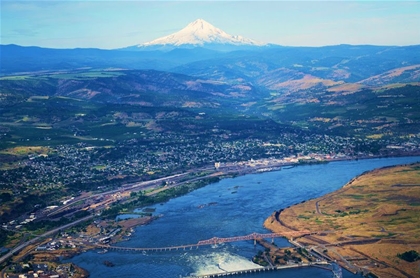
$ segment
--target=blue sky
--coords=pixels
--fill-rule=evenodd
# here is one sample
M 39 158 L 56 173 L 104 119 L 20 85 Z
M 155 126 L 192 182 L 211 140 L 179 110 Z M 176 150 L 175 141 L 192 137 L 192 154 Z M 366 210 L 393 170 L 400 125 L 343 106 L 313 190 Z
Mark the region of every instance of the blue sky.
M 1 0 L 1 44 L 13 44 L 60 48 L 90 47 L 108 49 L 124 47 L 143 43 L 178 31 L 197 18 L 201 18 L 232 35 L 239 35 L 256 40 L 288 46 L 316 46 L 344 44 L 407 45 L 420 44 L 420 1 L 213 1 L 101 1 L 49 1 Z

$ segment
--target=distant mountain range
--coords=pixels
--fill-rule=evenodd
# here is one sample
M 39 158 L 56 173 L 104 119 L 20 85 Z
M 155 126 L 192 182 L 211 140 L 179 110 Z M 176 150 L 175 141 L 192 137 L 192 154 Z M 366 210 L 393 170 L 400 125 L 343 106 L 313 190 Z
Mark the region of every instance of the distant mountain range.
M 87 49 L 52 49 L 37 47 L 26 47 L 15 45 L 0 45 L 1 75 L 21 74 L 26 72 L 45 72 L 80 69 L 103 69 L 154 70 L 177 73 L 205 80 L 218 81 L 230 84 L 250 84 L 260 91 L 295 92 L 312 90 L 353 91 L 368 87 L 383 86 L 396 83 L 420 82 L 420 45 L 403 46 L 342 45 L 319 47 L 289 47 L 266 44 L 238 36 L 231 35 L 199 18 L 176 33 L 146 43 L 115 50 Z

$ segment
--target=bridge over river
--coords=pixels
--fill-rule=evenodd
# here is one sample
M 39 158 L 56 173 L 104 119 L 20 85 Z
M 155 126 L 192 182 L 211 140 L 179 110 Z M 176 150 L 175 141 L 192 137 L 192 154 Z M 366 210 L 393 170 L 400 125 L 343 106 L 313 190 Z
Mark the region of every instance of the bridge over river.
M 277 237 L 291 237 L 293 238 L 300 237 L 305 235 L 314 234 L 308 231 L 291 231 L 293 232 L 273 233 L 268 233 L 264 234 L 258 233 L 253 233 L 248 235 L 232 237 L 228 237 L 224 238 L 215 237 L 206 240 L 202 240 L 195 244 L 191 244 L 175 246 L 163 247 L 128 247 L 99 244 L 95 245 L 98 247 L 110 250 L 119 251 L 137 252 L 152 251 L 162 251 L 181 250 L 185 250 L 197 248 L 201 246 L 210 245 L 215 245 L 223 243 L 239 241 L 250 240 L 254 240 L 255 245 L 257 240 L 269 238 L 273 239 Z
M 136 252 L 159 251 L 186 250 L 191 250 L 196 249 L 201 246 L 210 245 L 215 245 L 230 242 L 249 240 L 253 240 L 255 245 L 257 240 L 271 238 L 272 240 L 277 237 L 287 237 L 294 238 L 301 237 L 306 235 L 315 234 L 308 231 L 290 231 L 292 232 L 274 233 L 268 233 L 264 234 L 258 233 L 253 233 L 248 235 L 222 238 L 216 237 L 206 240 L 202 240 L 195 244 L 191 244 L 166 247 L 127 247 L 107 245 L 99 244 L 95 246 L 109 250 L 120 251 Z M 321 261 L 314 263 L 306 263 L 292 264 L 281 266 L 259 267 L 260 268 L 245 269 L 204 275 L 190 276 L 188 277 L 201 278 L 207 278 L 231 276 L 242 274 L 249 274 L 268 271 L 274 271 L 288 268 L 311 267 L 317 267 L 332 271 L 334 278 L 342 278 L 341 269 L 340 267 L 336 268 L 331 264 L 325 261 Z

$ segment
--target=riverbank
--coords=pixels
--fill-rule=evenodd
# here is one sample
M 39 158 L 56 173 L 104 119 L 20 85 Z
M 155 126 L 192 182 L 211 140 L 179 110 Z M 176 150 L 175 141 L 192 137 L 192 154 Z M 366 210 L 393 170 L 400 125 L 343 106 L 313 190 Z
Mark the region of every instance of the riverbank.
M 244 188 L 240 184 L 244 182 L 244 178 L 238 176 L 242 176 L 249 173 L 258 173 L 258 171 L 254 171 L 258 168 L 252 167 L 247 167 L 246 171 L 240 173 L 236 175 L 232 174 L 234 172 L 222 172 L 220 170 L 217 174 L 218 179 L 224 179 L 224 183 L 226 182 L 234 184 L 229 188 L 223 188 L 220 190 L 227 190 L 227 196 L 231 196 L 235 203 L 237 202 L 236 198 L 240 198 L 242 200 L 247 200 L 249 196 L 256 196 L 257 191 L 250 194 L 242 195 Z M 261 173 L 257 175 L 250 175 L 251 180 L 257 180 L 252 188 L 256 190 L 264 191 L 265 190 L 269 190 L 273 193 L 280 189 L 279 194 L 283 196 L 285 192 L 284 189 L 276 188 L 268 186 L 264 186 L 264 190 L 258 185 L 262 183 L 259 180 L 264 178 L 265 175 L 271 176 L 275 175 L 274 171 L 273 173 Z M 298 172 L 298 173 L 309 172 L 313 171 L 315 169 L 327 167 L 327 165 L 317 165 L 306 167 L 293 167 L 287 170 L 285 170 L 284 174 Z M 197 209 L 207 211 L 208 209 L 207 207 L 203 208 L 203 203 L 208 204 L 212 203 L 216 199 L 221 197 L 220 193 L 216 193 L 213 197 L 205 202 L 201 199 L 192 208 L 188 208 L 188 210 L 193 209 L 193 210 Z M 197 241 L 207 237 L 209 238 L 214 236 L 211 232 L 208 236 L 204 230 L 202 230 L 195 232 L 201 235 L 201 237 L 197 238 Z M 163 186 L 159 184 L 158 189 L 159 192 L 167 188 L 172 188 L 178 185 L 172 183 L 168 186 Z M 273 206 L 267 211 L 257 213 L 259 219 L 263 215 L 268 215 L 272 210 L 276 206 Z M 233 229 L 236 231 L 231 235 L 239 235 L 243 234 L 246 230 L 243 229 L 244 227 L 240 229 Z M 161 230 L 172 230 L 173 225 L 177 225 L 169 221 L 169 223 L 165 229 L 158 229 Z M 324 193 L 316 195 L 320 196 L 325 193 L 334 190 L 340 186 L 340 182 L 337 185 L 328 191 L 323 190 Z M 350 162 L 345 164 L 352 165 L 366 164 L 367 163 L 354 161 L 355 162 Z M 246 231 L 249 233 L 258 230 L 258 226 L 262 224 L 253 225 L 252 230 Z M 211 210 L 214 214 L 218 209 L 219 211 L 219 205 L 211 206 Z M 300 197 L 298 197 L 298 201 L 290 202 L 286 202 L 286 204 L 281 207 L 285 207 L 295 202 L 299 202 L 303 199 Z M 241 225 L 235 225 L 236 221 L 235 222 L 236 216 L 235 219 L 228 218 L 229 223 L 233 223 L 231 224 L 236 226 L 234 227 L 238 227 Z M 261 201 L 259 202 L 265 203 L 269 201 L 262 196 L 256 199 Z M 174 200 L 170 201 L 171 207 L 176 203 L 178 199 L 184 199 L 182 198 L 174 198 Z M 345 176 L 347 176 L 343 183 L 351 178 L 357 174 L 350 174 Z M 160 242 L 161 239 L 157 239 L 155 238 L 153 243 L 149 246 L 157 246 L 156 242 Z M 312 177 L 317 180 L 321 180 L 322 175 L 319 175 L 319 177 L 314 177 L 318 174 L 311 174 Z M 255 209 L 255 204 L 250 207 L 246 209 L 242 206 L 244 212 L 249 211 L 254 207 Z M 200 178 L 201 179 L 209 178 L 205 176 L 200 177 L 196 173 L 196 182 Z M 189 239 L 184 239 L 181 241 L 182 243 L 187 242 L 191 242 L 191 238 Z M 172 241 L 171 243 L 161 243 L 162 246 L 168 246 L 172 245 Z M 132 236 L 130 241 L 134 240 L 135 241 L 137 237 L 135 232 L 134 236 Z M 295 182 L 301 183 L 306 181 L 302 178 Z M 298 196 L 302 196 L 300 194 L 305 194 L 306 190 L 302 190 Z M 237 179 L 225 179 L 228 177 L 237 177 Z M 195 196 L 195 192 L 202 191 L 203 189 L 195 191 L 191 194 Z M 158 208 L 164 206 L 163 202 L 159 202 L 161 205 L 158 206 Z M 128 191 L 133 189 L 129 188 L 126 191 L 129 197 L 130 195 Z M 261 222 L 254 219 L 253 223 L 261 223 Z M 184 217 L 178 221 L 180 223 L 184 221 Z M 142 242 L 140 246 L 144 246 L 143 242 L 144 238 L 142 236 Z M 130 238 L 125 236 L 124 236 L 121 240 Z M 109 220 L 110 223 L 115 222 L 113 218 L 112 220 Z M 334 167 L 335 163 L 333 163 L 329 168 Z M 273 184 L 273 180 L 266 184 Z M 162 215 L 168 216 L 165 211 Z M 294 163 L 293 166 L 302 165 Z M 116 237 L 112 240 L 119 241 Z M 267 198 L 273 198 L 274 195 L 269 194 L 272 196 Z M 184 231 L 185 227 L 183 226 L 181 230 Z M 338 162 L 337 166 L 343 163 Z M 118 227 L 112 227 L 111 231 L 112 230 Z M 357 173 L 358 175 L 362 171 L 358 171 Z M 209 187 L 210 191 L 214 187 Z M 100 261 L 101 266 L 103 263 L 103 261 Z M 125 211 L 124 213 L 129 213 L 129 211 Z M 83 233 L 85 237 L 88 234 Z M 182 183 L 186 183 L 185 179 Z M 155 231 L 152 233 L 156 233 L 159 231 Z M 79 237 L 76 233 L 75 237 Z M 96 254 L 96 252 L 88 252 L 92 253 Z M 154 224 L 148 226 L 155 226 Z M 330 181 L 334 184 L 333 180 Z M 185 213 L 184 209 L 181 210 Z M 384 159 L 385 162 L 388 159 Z M 371 167 L 366 169 L 372 169 Z M 178 186 L 182 186 L 179 183 Z M 222 205 L 220 205 L 220 208 L 222 208 Z M 219 227 L 215 228 L 219 230 Z M 350 159 L 344 159 L 347 160 L 352 160 Z M 381 161 L 380 159 L 376 161 Z M 201 219 L 201 216 L 198 218 Z M 207 189 L 204 191 L 208 191 Z M 156 215 L 160 215 L 160 213 Z M 79 262 L 75 262 L 78 264 Z M 199 186 L 202 187 L 203 185 Z M 162 223 L 161 221 L 158 222 Z M 248 178 L 245 179 L 248 180 Z M 195 242 L 195 240 L 192 241 Z M 87 248 L 87 246 L 84 247 Z M 80 265 L 83 266 L 83 264 Z M 254 199 L 256 198 L 251 198 Z M 231 211 L 233 210 L 228 210 Z M 209 218 L 212 219 L 214 218 Z M 83 249 L 86 250 L 88 249 Z M 102 256 L 104 255 L 99 255 Z
M 137 229 L 129 241 L 119 243 L 118 246 L 133 247 L 159 247 L 181 245 L 196 242 L 216 236 L 227 237 L 248 234 L 254 232 L 267 233 L 262 226 L 264 218 L 278 207 L 284 208 L 311 198 L 316 198 L 339 189 L 348 181 L 366 171 L 384 166 L 419 161 L 418 157 L 413 158 L 392 158 L 352 161 L 344 161 L 300 167 L 293 167 L 286 170 L 228 178 L 216 183 L 191 192 L 185 196 L 174 198 L 169 201 L 156 206 L 156 215 L 162 215 L 162 219 Z M 244 269 L 252 266 L 250 261 L 256 252 L 252 244 L 243 242 L 239 252 L 234 245 L 227 244 L 215 249 L 200 248 L 193 251 L 182 252 L 182 256 L 175 255 L 157 252 L 135 255 L 128 253 L 110 251 L 102 255 L 95 252 L 85 252 L 71 260 L 73 262 L 89 270 L 95 278 L 106 274 L 111 277 L 117 277 L 122 273 L 130 278 L 136 276 L 140 268 L 143 274 L 139 277 L 166 277 L 162 273 L 173 273 L 172 277 L 185 276 L 189 273 L 217 273 L 216 265 L 221 263 L 226 270 Z M 316 273 L 321 277 L 329 277 L 330 274 L 309 270 L 296 270 L 296 273 L 305 273 L 307 278 Z M 275 242 L 280 246 L 289 246 L 285 239 L 279 239 Z M 106 267 L 103 263 L 105 259 L 115 263 L 115 267 Z M 215 204 L 210 206 L 202 206 L 210 203 Z
M 370 272 L 382 277 L 418 277 L 420 273 L 420 266 L 418 262 L 407 262 L 399 258 L 398 254 L 413 250 L 420 252 L 420 227 L 418 226 L 420 213 L 420 164 L 388 167 L 371 171 L 356 177 L 339 190 L 316 199 L 306 201 L 301 203 L 273 213 L 264 223 L 265 227 L 275 232 L 281 232 L 297 230 L 307 230 L 319 233 L 294 240 L 307 248 L 339 262 L 339 264 L 354 273 L 366 273 Z
M 146 216 L 145 217 L 133 218 L 119 221 L 111 220 L 95 221 L 86 225 L 82 228 L 82 232 L 69 234 L 66 232 L 62 232 L 57 236 L 45 239 L 41 242 L 37 242 L 30 244 L 23 250 L 13 257 L 14 264 L 3 269 L 0 278 L 11 277 L 19 277 L 19 274 L 13 274 L 17 272 L 26 274 L 30 276 L 33 273 L 39 274 L 58 275 L 61 277 L 71 277 L 78 278 L 89 277 L 90 273 L 85 269 L 73 263 L 63 263 L 62 260 L 67 260 L 84 252 L 97 249 L 96 244 L 92 244 L 92 239 L 103 238 L 102 231 L 111 231 L 120 230 L 110 239 L 114 243 L 124 241 L 129 239 L 135 227 L 149 224 L 158 217 Z M 44 266 L 41 270 L 37 270 L 39 265 Z

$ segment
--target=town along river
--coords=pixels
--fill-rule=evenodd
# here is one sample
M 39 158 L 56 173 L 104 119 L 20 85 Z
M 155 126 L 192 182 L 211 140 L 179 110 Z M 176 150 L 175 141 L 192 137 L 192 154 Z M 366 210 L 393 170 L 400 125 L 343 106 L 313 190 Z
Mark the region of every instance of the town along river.
M 280 171 L 252 174 L 224 180 L 197 190 L 186 195 L 156 206 L 155 214 L 163 216 L 148 225 L 136 228 L 130 240 L 118 243 L 119 246 L 134 247 L 161 247 L 194 244 L 201 240 L 217 237 L 230 237 L 246 235 L 253 233 L 271 233 L 263 227 L 264 220 L 276 210 L 310 199 L 319 197 L 340 188 L 354 177 L 366 171 L 385 166 L 409 163 L 420 161 L 420 157 L 403 157 L 347 161 L 331 162 L 327 164 L 308 165 L 285 168 Z M 258 267 L 250 260 L 263 247 L 254 245 L 252 241 L 242 241 L 212 246 L 203 246 L 197 249 L 172 251 L 135 253 L 112 251 L 103 254 L 93 251 L 83 253 L 69 260 L 89 271 L 92 277 L 154 277 L 158 278 L 183 277 L 192 274 L 205 274 Z M 234 277 L 332 277 L 332 272 L 310 267 L 306 268 L 281 270 L 275 272 L 238 276 Z M 286 239 L 278 238 L 274 242 L 279 246 L 290 246 Z M 343 270 L 343 277 L 356 277 L 350 273 Z M 104 266 L 104 261 L 112 262 L 113 267 Z

